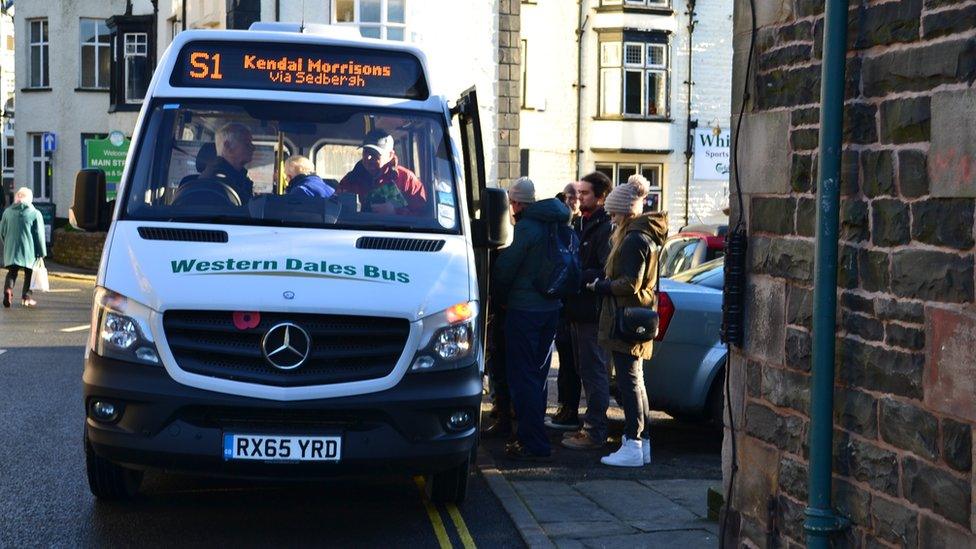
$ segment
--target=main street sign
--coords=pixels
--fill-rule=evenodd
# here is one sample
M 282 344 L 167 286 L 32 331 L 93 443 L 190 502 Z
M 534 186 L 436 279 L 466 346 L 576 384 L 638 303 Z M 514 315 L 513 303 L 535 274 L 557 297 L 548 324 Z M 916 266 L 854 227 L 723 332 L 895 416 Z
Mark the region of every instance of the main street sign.
M 86 148 L 85 167 L 102 169 L 106 175 L 107 190 L 106 194 L 107 200 L 115 197 L 117 187 L 121 180 L 126 157 L 130 142 L 121 132 L 112 131 L 106 139 L 89 139 L 85 141 Z

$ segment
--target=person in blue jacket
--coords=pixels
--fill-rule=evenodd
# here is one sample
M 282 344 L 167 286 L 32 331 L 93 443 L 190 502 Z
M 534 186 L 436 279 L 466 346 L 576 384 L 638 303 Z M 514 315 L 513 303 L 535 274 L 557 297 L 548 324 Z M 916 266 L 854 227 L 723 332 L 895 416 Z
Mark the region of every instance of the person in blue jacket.
M 291 195 L 301 195 L 315 197 L 327 198 L 335 194 L 335 189 L 329 185 L 320 177 L 314 173 L 314 165 L 307 157 L 300 155 L 293 155 L 286 160 L 284 170 L 289 183 L 287 193 Z

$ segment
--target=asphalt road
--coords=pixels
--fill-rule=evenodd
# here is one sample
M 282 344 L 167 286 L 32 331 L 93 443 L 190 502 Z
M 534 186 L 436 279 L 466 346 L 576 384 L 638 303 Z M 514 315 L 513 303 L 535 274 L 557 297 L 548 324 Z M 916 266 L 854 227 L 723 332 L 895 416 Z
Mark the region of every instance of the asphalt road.
M 0 309 L 0 541 L 1 547 L 54 546 L 80 547 L 154 546 L 354 546 L 463 547 L 465 530 L 475 545 L 486 547 L 522 547 L 522 542 L 508 517 L 479 474 L 472 475 L 467 502 L 459 509 L 435 506 L 424 500 L 414 479 L 399 477 L 343 479 L 319 483 L 286 483 L 218 480 L 149 473 L 143 483 L 143 497 L 131 504 L 108 504 L 97 502 L 87 489 L 82 442 L 84 415 L 81 394 L 82 359 L 87 336 L 92 284 L 52 278 L 52 293 L 37 295 L 38 309 Z

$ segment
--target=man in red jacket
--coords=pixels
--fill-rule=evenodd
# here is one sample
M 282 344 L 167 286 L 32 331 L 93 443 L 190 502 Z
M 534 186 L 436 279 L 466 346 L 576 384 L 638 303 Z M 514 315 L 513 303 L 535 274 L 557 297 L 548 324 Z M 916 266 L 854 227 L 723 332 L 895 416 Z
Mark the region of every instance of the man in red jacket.
M 408 169 L 399 165 L 394 149 L 394 141 L 392 136 L 384 130 L 377 129 L 369 132 L 364 138 L 362 148 L 362 160 L 339 182 L 339 192 L 357 193 L 364 212 L 419 216 L 428 215 L 426 191 L 423 184 L 415 174 Z

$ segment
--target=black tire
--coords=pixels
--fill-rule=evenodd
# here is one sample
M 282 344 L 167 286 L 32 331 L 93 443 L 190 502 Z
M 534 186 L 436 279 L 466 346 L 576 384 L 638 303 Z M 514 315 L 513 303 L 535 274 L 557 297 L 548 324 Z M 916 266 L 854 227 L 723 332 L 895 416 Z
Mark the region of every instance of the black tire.
M 131 500 L 138 494 L 143 475 L 142 471 L 125 468 L 97 455 L 91 446 L 86 432 L 84 441 L 85 445 L 86 467 L 90 491 L 97 499 L 109 501 L 122 501 Z
M 426 489 L 428 498 L 432 501 L 438 503 L 452 503 L 456 505 L 461 505 L 466 497 L 470 468 L 472 460 L 469 456 L 462 464 L 447 470 L 426 476 Z

